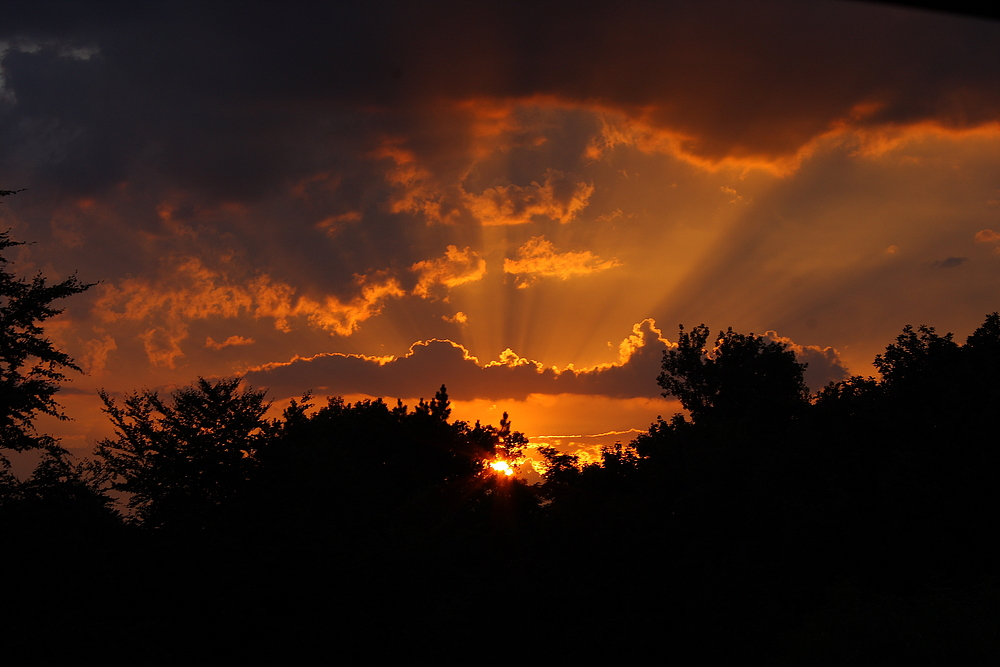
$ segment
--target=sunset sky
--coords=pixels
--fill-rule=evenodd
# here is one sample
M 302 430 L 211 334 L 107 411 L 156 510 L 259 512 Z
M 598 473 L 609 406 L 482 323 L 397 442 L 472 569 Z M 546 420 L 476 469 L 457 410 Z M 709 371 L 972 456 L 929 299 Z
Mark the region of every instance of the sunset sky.
M 504 2 L 378 3 L 287 9 L 264 3 L 59 3 L 57 11 L 29 2 L 0 22 L 0 189 L 28 189 L 0 203 L 0 228 L 31 244 L 11 250 L 17 272 L 101 283 L 66 302 L 47 334 L 85 369 L 56 396 L 74 421 L 44 425 L 80 454 L 111 432 L 96 391 L 169 390 L 198 378 L 242 374 L 279 403 L 302 392 L 416 402 L 446 383 L 457 418 L 497 423 L 503 410 L 535 442 L 571 448 L 630 439 L 657 417 L 680 409 L 656 384 L 662 352 L 681 324 L 772 335 L 800 351 L 812 390 L 851 374 L 875 374 L 871 361 L 908 323 L 954 332 L 960 342 L 1000 304 L 1000 22 L 855 2 Z

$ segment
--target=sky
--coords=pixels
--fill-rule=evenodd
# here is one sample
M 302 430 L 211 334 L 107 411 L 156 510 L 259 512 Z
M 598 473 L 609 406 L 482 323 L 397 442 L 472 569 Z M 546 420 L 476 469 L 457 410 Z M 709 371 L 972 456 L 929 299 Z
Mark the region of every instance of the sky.
M 280 404 L 304 392 L 412 403 L 446 383 L 456 418 L 497 424 L 503 411 L 535 442 L 574 450 L 630 438 L 681 408 L 656 385 L 662 354 L 682 325 L 765 335 L 793 346 L 813 390 L 851 375 L 875 375 L 871 361 L 908 324 L 933 326 L 963 341 L 1000 303 L 1000 23 L 880 4 L 840 1 L 504 2 L 310 4 L 289 9 L 266 3 L 30 3 L 0 23 L 0 189 L 26 189 L 0 202 L 0 227 L 27 244 L 8 253 L 18 273 L 98 283 L 69 300 L 45 332 L 83 368 L 57 395 L 71 421 L 43 424 L 78 454 L 112 432 L 96 392 L 169 391 L 203 377 L 241 375 Z

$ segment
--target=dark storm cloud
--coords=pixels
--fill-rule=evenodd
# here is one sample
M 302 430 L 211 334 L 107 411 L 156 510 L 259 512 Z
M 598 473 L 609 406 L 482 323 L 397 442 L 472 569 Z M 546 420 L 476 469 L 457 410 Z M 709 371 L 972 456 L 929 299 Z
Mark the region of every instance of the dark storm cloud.
M 37 147 L 46 137 L 46 124 L 72 128 L 75 134 L 64 142 L 62 154 L 45 161 L 44 175 L 71 190 L 76 186 L 93 188 L 114 183 L 128 167 L 146 166 L 184 186 L 196 188 L 220 197 L 251 199 L 315 167 L 315 140 L 325 133 L 322 121 L 337 123 L 337 108 L 329 106 L 346 97 L 358 102 L 371 89 L 373 70 L 381 71 L 377 30 L 365 29 L 365 17 L 351 16 L 331 5 L 304 16 L 257 4 L 174 3 L 95 20 L 81 16 L 79 22 L 66 21 L 57 11 L 4 22 L 2 38 L 12 45 L 4 60 L 6 87 L 17 101 L 4 115 L 7 136 Z M 75 58 L 72 51 L 86 48 L 95 51 L 88 59 Z M 79 171 L 87 174 L 88 183 L 75 183 L 69 174 Z M 350 133 L 354 120 L 342 119 L 341 134 Z M 315 101 L 328 103 L 323 109 L 309 108 Z M 31 133 L 31 123 L 43 126 Z
M 226 198 L 250 199 L 325 166 L 346 165 L 370 148 L 364 140 L 383 133 L 405 135 L 427 120 L 442 99 L 544 95 L 645 113 L 649 121 L 689 136 L 687 151 L 714 159 L 737 154 L 771 156 L 792 153 L 837 121 L 856 114 L 855 123 L 908 123 L 932 118 L 954 127 L 974 125 L 1000 117 L 1000 58 L 996 58 L 997 26 L 993 23 L 859 3 L 797 2 L 623 3 L 612 9 L 605 3 L 383 3 L 345 8 L 342 2 L 285 8 L 263 3 L 170 3 L 142 9 L 129 4 L 69 3 L 5 18 L 0 36 L 12 45 L 4 60 L 7 88 L 18 101 L 4 111 L 3 130 L 6 145 L 35 155 L 40 177 L 76 191 L 110 185 L 138 161 L 180 184 Z M 72 49 L 97 49 L 90 59 L 73 58 Z M 359 108 L 372 113 L 359 121 Z

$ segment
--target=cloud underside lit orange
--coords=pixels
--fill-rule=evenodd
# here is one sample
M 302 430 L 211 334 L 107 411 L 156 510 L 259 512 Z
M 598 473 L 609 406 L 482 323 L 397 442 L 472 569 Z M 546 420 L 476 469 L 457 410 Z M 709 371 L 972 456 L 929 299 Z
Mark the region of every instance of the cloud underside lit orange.
M 460 344 L 447 340 L 432 340 L 415 343 L 403 357 L 374 357 L 345 354 L 323 354 L 282 363 L 274 363 L 249 371 L 246 377 L 252 384 L 269 388 L 278 396 L 293 396 L 308 390 L 330 395 L 359 393 L 371 396 L 421 396 L 437 387 L 427 387 L 428 377 L 448 386 L 451 396 L 458 400 L 524 400 L 530 394 L 571 394 L 623 398 L 657 398 L 662 391 L 656 384 L 664 352 L 671 344 L 661 333 L 652 319 L 634 325 L 633 332 L 618 345 L 618 358 L 615 362 L 587 368 L 555 368 L 520 356 L 508 348 L 497 360 L 482 362 Z M 831 381 L 846 379 L 847 373 L 834 349 L 800 345 L 769 331 L 767 337 L 786 345 L 810 366 L 807 379 L 817 390 Z

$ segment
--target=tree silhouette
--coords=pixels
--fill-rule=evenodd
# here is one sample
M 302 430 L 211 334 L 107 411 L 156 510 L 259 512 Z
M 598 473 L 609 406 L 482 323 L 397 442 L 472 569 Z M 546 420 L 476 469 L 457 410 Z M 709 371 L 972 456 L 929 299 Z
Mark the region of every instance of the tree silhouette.
M 74 276 L 55 284 L 49 284 L 40 273 L 30 280 L 19 279 L 6 269 L 8 262 L 2 251 L 24 244 L 11 239 L 8 232 L 0 232 L 0 463 L 6 468 L 9 463 L 1 450 L 58 449 L 55 439 L 37 432 L 33 423 L 36 416 L 44 414 L 61 419 L 66 419 L 54 398 L 66 369 L 81 371 L 66 353 L 56 349 L 44 335 L 43 322 L 63 312 L 51 305 L 54 301 L 86 291 L 92 284 L 82 283 Z M 15 191 L 2 191 L 3 196 Z
M 9 232 L 0 232 L 0 533 L 3 537 L 5 561 L 14 569 L 3 585 L 5 616 L 5 658 L 17 662 L 20 654 L 37 659 L 36 647 L 58 647 L 86 615 L 106 617 L 113 609 L 106 589 L 97 577 L 66 576 L 66 563 L 87 572 L 97 572 L 117 548 L 119 520 L 101 486 L 101 475 L 90 462 L 76 462 L 53 436 L 39 432 L 34 421 L 42 415 L 66 419 L 54 397 L 67 370 L 80 371 L 69 355 L 57 349 L 43 332 L 46 321 L 62 312 L 52 302 L 86 291 L 92 284 L 82 283 L 74 276 L 51 285 L 41 274 L 23 280 L 8 269 L 7 250 L 24 244 L 11 239 Z M 12 474 L 6 452 L 40 451 L 43 455 L 30 476 L 23 480 Z M 0 190 L 0 198 L 20 191 Z
M 789 415 L 803 408 L 807 403 L 808 392 L 803 380 L 805 365 L 796 361 L 794 353 L 784 344 L 758 336 L 735 333 L 731 328 L 719 334 L 712 347 L 708 348 L 709 330 L 703 323 L 687 333 L 681 325 L 677 346 L 664 351 L 662 366 L 664 371 L 656 378 L 665 396 L 676 396 L 695 420 L 748 418 L 767 419 Z
M 937 334 L 934 328 L 922 325 L 914 332 L 912 325 L 906 325 L 894 344 L 888 345 L 884 353 L 877 355 L 873 364 L 882 375 L 887 386 L 913 386 L 939 382 L 944 379 L 940 375 L 948 372 L 958 360 L 958 345 L 954 342 L 952 333 L 948 333 L 943 336 Z
M 968 386 L 963 407 L 965 412 L 972 411 L 981 416 L 996 414 L 1000 408 L 1000 350 L 1000 313 L 994 312 L 968 338 L 962 350 L 964 358 L 964 367 L 968 369 Z M 986 437 L 992 425 L 980 422 L 977 426 L 977 433 L 972 436 L 978 439 Z
M 99 442 L 94 452 L 103 459 L 105 468 L 113 477 L 113 489 L 130 494 L 128 505 L 145 525 L 155 527 L 181 524 L 200 528 L 214 520 L 248 480 L 256 464 L 255 453 L 270 427 L 264 416 L 270 405 L 264 391 L 240 390 L 241 377 L 211 382 L 200 377 L 195 385 L 174 391 L 168 404 L 155 393 L 147 390 L 126 396 L 121 407 L 103 390 L 101 396 L 118 437 Z

